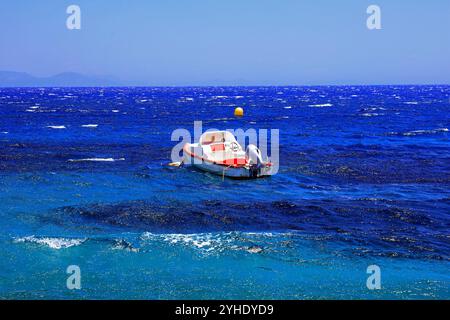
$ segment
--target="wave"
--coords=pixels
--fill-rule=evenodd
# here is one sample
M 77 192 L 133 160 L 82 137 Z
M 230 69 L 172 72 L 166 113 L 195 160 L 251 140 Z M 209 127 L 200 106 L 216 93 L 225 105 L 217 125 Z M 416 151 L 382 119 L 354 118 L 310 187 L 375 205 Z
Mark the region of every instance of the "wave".
M 370 117 L 381 116 L 385 114 L 375 113 L 363 113 L 361 114 L 360 115 L 360 116 L 365 117 Z
M 120 240 L 114 240 L 114 245 L 112 249 L 115 250 L 123 250 L 131 252 L 139 252 L 139 248 L 135 248 L 131 243 L 123 239 L 118 239 Z
M 309 105 L 309 107 L 321 108 L 322 107 L 331 107 L 334 105 L 330 103 L 326 103 L 324 104 L 317 104 Z
M 233 118 L 229 118 L 226 117 L 222 118 L 217 118 L 211 119 L 214 121 L 224 121 L 233 120 Z
M 366 106 L 368 107 L 364 107 L 359 110 L 361 112 L 371 112 L 379 110 L 385 111 L 387 109 L 383 107 L 373 106 Z
M 231 232 L 205 233 L 197 233 L 185 234 L 177 233 L 161 234 L 148 232 L 144 232 L 140 237 L 142 241 L 146 242 L 150 241 L 155 242 L 160 242 L 175 246 L 189 247 L 199 251 L 205 254 L 213 253 L 218 253 L 226 251 L 242 251 L 254 254 L 262 253 L 267 241 L 275 236 L 279 237 L 280 242 L 291 235 L 291 233 L 257 232 L 245 232 L 233 231 Z M 271 240 L 270 245 L 275 245 Z
M 52 126 L 47 126 L 47 128 L 56 129 L 66 129 L 66 126 L 62 125 L 50 125 Z
M 373 243 L 377 250 L 387 250 L 421 256 L 432 256 L 448 259 L 443 238 L 445 231 L 441 225 L 448 222 L 442 214 L 449 205 L 444 201 L 420 201 L 420 208 L 417 201 L 371 200 L 358 199 L 333 201 L 325 200 L 311 200 L 299 202 L 283 201 L 257 202 L 235 202 L 215 200 L 202 201 L 194 203 L 176 202 L 133 201 L 114 204 L 94 204 L 80 207 L 76 206 L 63 207 L 53 211 L 46 221 L 61 224 L 92 226 L 96 228 L 121 228 L 141 234 L 140 241 L 152 240 L 164 245 L 187 246 L 203 251 L 219 251 L 234 248 L 255 253 L 268 250 L 264 244 L 268 237 L 281 234 L 306 234 L 319 235 L 333 239 L 338 242 L 362 245 Z M 393 243 L 384 241 L 385 236 L 413 239 L 413 242 L 403 241 Z M 430 219 L 429 213 L 437 214 L 441 220 Z M 366 226 L 367 216 L 372 217 L 371 226 Z M 414 233 L 415 228 L 423 228 L 423 234 Z M 332 217 L 333 225 L 328 224 Z
M 183 234 L 179 233 L 160 233 L 144 232 L 140 234 L 127 234 L 125 238 L 96 237 L 92 238 L 74 238 L 58 237 L 36 236 L 34 235 L 16 238 L 12 238 L 14 243 L 30 243 L 48 247 L 52 249 L 59 250 L 82 245 L 88 241 L 92 244 L 105 244 L 113 250 L 122 250 L 135 253 L 148 251 L 154 249 L 157 245 L 181 247 L 187 249 L 193 249 L 203 254 L 219 253 L 229 251 L 239 251 L 254 254 L 258 254 L 269 250 L 270 247 L 274 247 L 279 243 L 285 241 L 293 235 L 292 233 L 260 232 L 247 232 L 234 231 L 230 232 L 212 232 Z M 139 243 L 137 246 L 132 243 Z
M 56 237 L 38 237 L 33 235 L 14 239 L 14 243 L 32 243 L 41 245 L 45 245 L 53 249 L 63 249 L 71 247 L 80 245 L 86 241 L 87 239 L 64 238 Z
M 390 135 L 411 136 L 423 135 L 441 133 L 445 132 L 449 132 L 449 128 L 435 128 L 437 129 L 421 130 L 416 130 L 400 133 L 396 132 L 392 132 L 388 134 Z
M 98 124 L 87 124 L 85 125 L 81 125 L 81 127 L 86 128 L 97 128 L 98 126 Z
M 124 158 L 120 158 L 116 159 L 112 158 L 86 158 L 82 159 L 69 159 L 68 162 L 110 162 L 123 161 L 126 159 Z

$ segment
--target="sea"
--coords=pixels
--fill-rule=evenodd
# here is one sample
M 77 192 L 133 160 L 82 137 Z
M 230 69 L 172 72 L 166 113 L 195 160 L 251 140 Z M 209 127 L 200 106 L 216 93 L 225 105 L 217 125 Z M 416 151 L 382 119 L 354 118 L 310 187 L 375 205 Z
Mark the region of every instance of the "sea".
M 382 86 L 153 87 L 71 88 L 0 88 L 0 299 L 450 299 L 450 85 L 388 85 Z M 194 121 L 201 121 L 204 129 L 279 130 L 279 171 L 271 177 L 253 180 L 235 180 L 200 171 L 193 167 L 170 167 L 172 149 L 180 141 L 173 141 L 172 134 L 176 129 L 194 130 Z M 236 107 L 244 108 L 244 116 L 236 119 L 232 113 Z

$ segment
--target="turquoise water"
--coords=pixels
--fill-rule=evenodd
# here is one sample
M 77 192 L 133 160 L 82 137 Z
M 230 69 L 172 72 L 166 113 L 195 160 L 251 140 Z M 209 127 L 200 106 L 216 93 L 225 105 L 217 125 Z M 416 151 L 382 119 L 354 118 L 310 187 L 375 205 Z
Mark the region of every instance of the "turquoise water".
M 425 86 L 407 87 L 385 86 L 376 87 L 108 88 L 0 89 L 0 217 L 2 222 L 0 240 L 0 297 L 8 299 L 67 299 L 72 298 L 117 299 L 367 299 L 449 299 L 450 153 L 449 86 Z M 245 181 L 230 180 L 192 169 L 168 167 L 171 148 L 178 142 L 170 141 L 172 130 L 179 128 L 193 129 L 193 120 L 202 120 L 205 129 L 266 128 L 280 130 L 280 172 L 271 178 Z M 366 267 L 374 264 L 381 268 L 381 290 L 368 290 Z M 68 290 L 66 267 L 77 264 L 81 270 L 81 290 Z M 243 106 L 247 115 L 239 121 L 231 116 L 235 106 Z M 117 161 L 72 161 L 90 158 L 111 158 Z

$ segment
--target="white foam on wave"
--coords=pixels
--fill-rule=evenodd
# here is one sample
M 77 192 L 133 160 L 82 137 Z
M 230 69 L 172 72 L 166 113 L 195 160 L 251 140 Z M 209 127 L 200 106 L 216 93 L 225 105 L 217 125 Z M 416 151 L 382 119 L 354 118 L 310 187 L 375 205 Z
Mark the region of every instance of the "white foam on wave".
M 330 103 L 326 103 L 324 104 L 317 104 L 309 105 L 309 107 L 321 108 L 324 107 L 331 107 L 334 105 Z
M 292 106 L 287 106 L 285 107 L 283 108 L 285 109 L 292 109 Z
M 10 132 L 6 131 L 4 131 L 0 133 L 4 134 L 8 134 Z
M 123 161 L 126 159 L 124 158 L 120 158 L 116 159 L 112 158 L 85 158 L 81 159 L 69 159 L 68 162 L 110 162 Z
M 374 113 L 364 113 L 360 114 L 360 116 L 367 117 L 373 117 L 382 115 L 384 114 Z
M 81 125 L 81 127 L 86 128 L 97 128 L 98 126 L 98 124 L 87 124 L 85 125 Z
M 360 110 L 365 111 L 369 111 L 367 112 L 381 110 L 385 111 L 387 109 L 383 107 L 373 106 L 366 106 L 368 107 L 364 107 Z
M 429 134 L 437 133 L 442 132 L 447 132 L 450 130 L 447 128 L 436 128 L 438 129 L 426 130 L 416 130 L 404 133 L 403 135 L 408 136 L 414 135 Z
M 271 238 L 276 235 L 280 235 L 284 237 L 290 235 L 290 233 L 253 232 L 246 232 L 233 231 L 229 232 L 209 233 L 177 234 L 157 234 L 149 232 L 144 232 L 140 238 L 144 241 L 152 241 L 165 243 L 172 246 L 181 246 L 193 248 L 204 254 L 217 253 L 229 250 L 236 251 L 245 251 L 251 254 L 263 252 L 263 247 L 267 238 Z
M 415 101 L 407 101 L 409 102 L 404 102 L 404 104 L 412 105 L 416 105 L 419 103 Z
M 54 237 L 38 237 L 33 235 L 14 239 L 14 243 L 33 243 L 41 245 L 45 245 L 53 249 L 63 249 L 71 247 L 80 245 L 86 241 L 87 239 L 64 238 Z
M 449 132 L 449 129 L 447 128 L 435 128 L 437 129 L 425 130 L 415 130 L 402 133 L 397 133 L 395 132 L 389 133 L 394 135 L 413 136 L 429 134 L 432 134 L 445 132 Z
M 66 129 L 66 126 L 62 125 L 50 125 L 52 126 L 47 126 L 47 128 L 56 129 Z
M 146 232 L 141 235 L 141 240 L 147 240 L 160 241 L 168 243 L 172 245 L 181 245 L 190 246 L 194 247 L 198 249 L 203 249 L 207 251 L 220 249 L 224 243 L 231 241 L 227 237 L 223 237 L 223 235 L 210 233 L 186 234 L 157 234 Z

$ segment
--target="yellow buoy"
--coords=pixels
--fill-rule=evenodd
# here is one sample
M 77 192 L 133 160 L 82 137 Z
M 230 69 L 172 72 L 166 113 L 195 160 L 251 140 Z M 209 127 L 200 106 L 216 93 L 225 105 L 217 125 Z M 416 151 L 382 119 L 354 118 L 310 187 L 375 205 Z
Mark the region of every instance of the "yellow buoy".
M 239 107 L 238 107 L 236 108 L 235 108 L 234 112 L 234 116 L 237 117 L 242 117 L 244 114 L 243 108 Z

